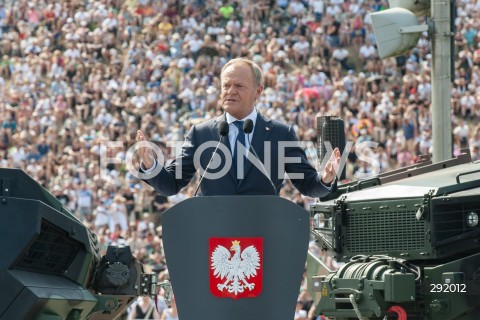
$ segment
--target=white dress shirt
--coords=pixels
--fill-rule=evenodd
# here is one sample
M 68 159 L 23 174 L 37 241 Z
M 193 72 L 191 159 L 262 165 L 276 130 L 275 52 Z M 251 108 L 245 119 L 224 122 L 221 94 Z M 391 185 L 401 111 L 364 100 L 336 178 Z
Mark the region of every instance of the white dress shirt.
M 246 140 L 245 138 L 246 142 L 245 148 L 247 149 L 247 153 L 250 148 L 250 144 L 254 133 L 257 116 L 258 112 L 255 108 L 248 116 L 242 119 L 237 119 L 228 113 L 226 113 L 226 120 L 229 125 L 229 132 L 228 136 L 230 145 L 230 149 L 233 155 L 233 152 L 235 145 L 236 138 L 239 132 L 237 127 L 232 123 L 237 120 L 244 121 L 247 119 L 251 119 L 253 122 L 253 129 L 251 133 L 247 135 L 248 134 L 245 134 Z

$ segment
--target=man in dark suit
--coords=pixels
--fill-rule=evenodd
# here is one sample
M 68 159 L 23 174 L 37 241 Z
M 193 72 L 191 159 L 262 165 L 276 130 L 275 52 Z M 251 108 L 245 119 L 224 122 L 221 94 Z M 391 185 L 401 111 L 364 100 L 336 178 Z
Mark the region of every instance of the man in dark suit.
M 193 126 L 187 136 L 180 155 L 171 163 L 161 168 L 155 159 L 152 150 L 148 148 L 140 148 L 139 152 L 142 160 L 141 171 L 150 176 L 144 180 L 162 194 L 171 195 L 178 193 L 191 179 L 199 168 L 202 174 L 211 160 L 217 141 L 221 141 L 220 146 L 201 184 L 201 194 L 205 196 L 216 195 L 269 195 L 278 194 L 286 172 L 294 185 L 302 194 L 312 197 L 321 197 L 336 189 L 336 174 L 340 161 L 340 151 L 336 148 L 326 165 L 324 170 L 320 175 L 308 161 L 304 151 L 297 143 L 297 137 L 292 127 L 270 119 L 258 113 L 254 107 L 255 102 L 263 91 L 263 78 L 261 70 L 255 63 L 247 59 L 240 58 L 231 60 L 223 67 L 221 75 L 221 101 L 225 113 L 218 117 Z M 248 118 L 253 122 L 253 131 L 250 135 L 243 132 L 243 125 Z M 258 159 L 266 165 L 260 165 L 251 155 L 249 150 L 258 152 Z M 143 143 L 147 139 L 142 132 L 138 130 L 137 141 Z M 228 122 L 228 135 L 220 136 L 219 128 L 227 126 Z M 242 155 L 243 162 L 236 155 Z

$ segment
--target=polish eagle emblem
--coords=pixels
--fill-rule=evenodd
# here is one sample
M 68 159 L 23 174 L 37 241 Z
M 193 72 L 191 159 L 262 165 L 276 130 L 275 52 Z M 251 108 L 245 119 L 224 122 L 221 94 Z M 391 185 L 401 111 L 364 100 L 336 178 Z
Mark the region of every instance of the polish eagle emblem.
M 239 294 L 248 293 L 255 289 L 255 284 L 254 279 L 257 275 L 257 271 L 261 266 L 261 257 L 259 252 L 254 245 L 249 245 L 244 249 L 241 248 L 241 241 L 233 240 L 230 249 L 222 245 L 217 245 L 211 254 L 211 269 L 215 278 L 217 278 L 216 288 L 226 296 L 232 295 L 236 298 Z

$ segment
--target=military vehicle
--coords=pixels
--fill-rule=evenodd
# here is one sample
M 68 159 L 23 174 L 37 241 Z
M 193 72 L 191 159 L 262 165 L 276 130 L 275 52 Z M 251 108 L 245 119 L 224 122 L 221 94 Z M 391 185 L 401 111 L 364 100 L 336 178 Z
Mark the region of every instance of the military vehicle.
M 28 319 L 51 320 L 114 319 L 123 314 L 131 303 L 141 295 L 156 295 L 158 285 L 168 289 L 168 283 L 157 283 L 157 275 L 144 273 L 143 266 L 133 257 L 129 247 L 109 247 L 102 258 L 99 252 L 99 244 L 96 235 L 77 219 L 73 213 L 65 207 L 52 195 L 24 172 L 17 169 L 0 169 L 0 283 L 2 287 L 0 291 L 0 320 Z
M 379 175 L 371 179 L 353 182 L 339 187 L 337 191 L 322 199 L 311 207 L 311 232 L 318 246 L 343 265 L 337 270 L 329 270 L 320 258 L 311 254 L 308 258 L 308 285 L 314 299 L 317 314 L 336 319 L 430 319 L 434 320 L 461 319 L 480 319 L 480 162 L 472 162 L 468 150 L 462 150 L 462 154 L 456 158 L 433 164 L 428 157 L 423 157 L 418 164 Z

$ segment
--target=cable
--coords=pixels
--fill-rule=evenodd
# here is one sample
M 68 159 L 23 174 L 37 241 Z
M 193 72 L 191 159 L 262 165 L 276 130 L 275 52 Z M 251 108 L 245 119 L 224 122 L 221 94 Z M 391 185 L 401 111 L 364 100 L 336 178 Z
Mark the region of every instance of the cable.
M 364 320 L 363 316 L 362 316 L 359 308 L 357 302 L 356 302 L 353 294 L 350 294 L 349 298 L 352 305 L 357 316 L 359 320 Z
M 228 121 L 221 121 L 218 127 L 220 137 L 217 144 L 207 165 L 203 174 L 202 175 L 200 180 L 196 188 L 194 193 L 194 197 L 195 197 L 207 172 L 211 163 L 212 163 L 215 155 L 216 155 L 220 145 L 223 137 L 228 136 L 229 130 L 229 126 L 227 122 Z
M 416 275 L 415 281 L 419 281 L 421 278 L 421 268 L 418 266 L 408 262 L 409 261 L 390 257 L 385 255 L 356 255 L 349 260 L 352 262 L 360 262 L 364 263 L 376 261 L 383 261 L 388 262 L 392 261 L 398 266 Z

